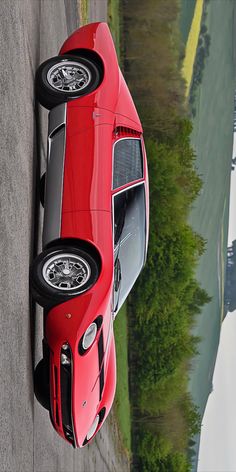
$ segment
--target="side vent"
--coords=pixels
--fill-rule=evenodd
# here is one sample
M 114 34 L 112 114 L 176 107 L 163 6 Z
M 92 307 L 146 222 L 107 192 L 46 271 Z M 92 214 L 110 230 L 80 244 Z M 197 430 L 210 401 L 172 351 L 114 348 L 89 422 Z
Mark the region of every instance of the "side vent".
M 140 138 L 141 133 L 133 129 L 124 127 L 122 126 L 120 126 L 115 128 L 113 134 L 114 134 L 114 138 L 129 137 L 135 137 Z

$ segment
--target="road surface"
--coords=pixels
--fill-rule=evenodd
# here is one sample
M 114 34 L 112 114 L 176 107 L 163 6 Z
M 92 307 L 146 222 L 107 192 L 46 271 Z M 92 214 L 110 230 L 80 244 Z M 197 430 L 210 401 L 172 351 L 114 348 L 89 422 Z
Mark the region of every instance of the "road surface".
M 0 84 L 1 94 L 0 117 L 0 139 L 1 147 L 0 170 L 0 238 L 1 270 L 0 291 L 1 298 L 0 309 L 0 424 L 0 472 L 125 472 L 129 469 L 127 460 L 119 444 L 113 414 L 109 418 L 93 443 L 82 450 L 74 450 L 57 436 L 50 423 L 47 412 L 38 404 L 33 392 L 33 368 L 41 356 L 42 324 L 42 314 L 40 308 L 31 303 L 28 291 L 28 268 L 33 256 L 40 247 L 40 237 L 42 214 L 37 197 L 39 176 L 45 167 L 46 153 L 47 112 L 34 103 L 34 79 L 35 71 L 40 62 L 56 54 L 66 37 L 79 26 L 79 10 L 78 0 L 1 0 L 0 17 L 0 53 L 1 61 Z M 91 0 L 89 14 L 93 21 L 105 19 L 107 10 L 106 1 Z

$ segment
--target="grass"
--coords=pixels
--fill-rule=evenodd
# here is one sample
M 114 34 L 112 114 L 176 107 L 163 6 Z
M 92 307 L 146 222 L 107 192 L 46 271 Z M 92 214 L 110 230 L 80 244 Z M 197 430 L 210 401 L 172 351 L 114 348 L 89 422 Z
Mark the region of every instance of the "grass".
M 80 25 L 82 26 L 88 23 L 88 0 L 80 0 L 79 7 Z
M 131 454 L 131 427 L 130 406 L 129 397 L 128 374 L 128 352 L 127 347 L 128 347 L 127 324 L 127 308 L 125 304 L 123 306 L 118 314 L 114 324 L 115 337 L 117 361 L 117 383 L 115 401 L 115 409 L 122 440 L 125 448 L 130 456 Z
M 189 94 L 192 79 L 194 63 L 197 49 L 199 35 L 200 31 L 202 14 L 203 8 L 203 0 L 197 0 L 196 3 L 193 19 L 187 42 L 185 55 L 182 72 L 184 77 L 186 81 L 186 96 L 190 95 Z
M 127 323 L 127 307 L 125 303 L 119 312 L 114 324 L 117 364 L 117 381 L 115 401 L 115 410 L 122 441 L 125 449 L 127 451 L 129 458 L 131 455 L 131 420 L 130 409 L 129 392 L 128 369 L 128 346 Z M 111 31 L 114 42 L 119 63 L 121 63 L 120 20 L 120 0 L 108 0 L 108 24 Z
M 121 58 L 120 49 L 120 0 L 108 0 L 108 22 L 112 35 L 115 45 L 119 63 L 120 63 Z

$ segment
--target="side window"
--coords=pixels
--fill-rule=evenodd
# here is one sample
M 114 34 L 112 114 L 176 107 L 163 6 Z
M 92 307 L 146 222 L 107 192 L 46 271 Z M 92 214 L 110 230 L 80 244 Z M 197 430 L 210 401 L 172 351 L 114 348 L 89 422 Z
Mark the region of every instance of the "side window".
M 114 310 L 118 311 L 126 298 L 143 266 L 145 253 L 146 237 L 146 211 L 145 190 L 144 183 L 139 185 L 127 188 L 113 197 L 114 199 L 114 260 L 115 264 L 114 271 Z
M 123 230 L 125 219 L 126 210 L 127 192 L 122 192 L 122 193 L 115 196 L 114 203 L 114 245 L 115 247 L 118 243 L 120 238 Z
M 114 148 L 113 176 L 113 189 L 120 187 L 131 182 L 143 178 L 143 160 L 141 143 L 140 139 L 129 138 L 125 138 L 120 140 L 115 143 Z

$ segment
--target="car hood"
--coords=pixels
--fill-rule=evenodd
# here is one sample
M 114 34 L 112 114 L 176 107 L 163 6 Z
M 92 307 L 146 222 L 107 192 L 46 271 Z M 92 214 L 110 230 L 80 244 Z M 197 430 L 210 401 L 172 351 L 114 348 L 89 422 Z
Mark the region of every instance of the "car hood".
M 74 363 L 73 370 L 72 408 L 72 412 L 74 431 L 78 444 L 81 448 L 86 438 L 86 436 L 96 416 L 100 412 L 102 408 L 106 407 L 106 413 L 103 422 L 109 411 L 114 398 L 116 380 L 115 375 L 108 375 L 111 370 L 115 372 L 116 366 L 114 351 L 114 339 L 112 321 L 110 327 L 107 340 L 104 337 L 104 331 L 101 327 L 98 338 L 89 352 L 80 357 L 79 362 Z

